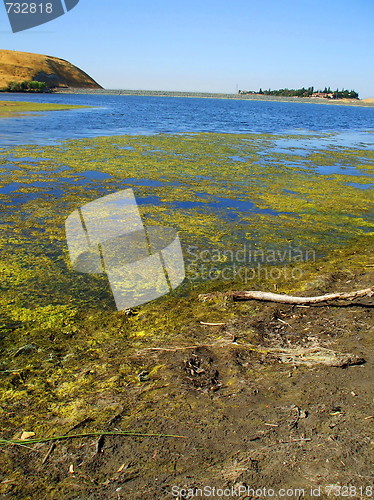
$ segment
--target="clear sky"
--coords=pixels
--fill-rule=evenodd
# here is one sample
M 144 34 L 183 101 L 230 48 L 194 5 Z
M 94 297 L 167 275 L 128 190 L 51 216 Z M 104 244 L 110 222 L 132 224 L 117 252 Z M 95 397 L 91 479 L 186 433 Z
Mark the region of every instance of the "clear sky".
M 374 0 L 137 0 L 81 0 L 76 7 L 63 16 L 37 28 L 12 34 L 5 10 L 0 4 L 0 48 L 48 54 L 66 59 L 85 71 L 106 88 L 233 92 L 239 89 L 254 90 L 272 88 L 309 86 L 356 89 L 362 98 L 374 96 Z

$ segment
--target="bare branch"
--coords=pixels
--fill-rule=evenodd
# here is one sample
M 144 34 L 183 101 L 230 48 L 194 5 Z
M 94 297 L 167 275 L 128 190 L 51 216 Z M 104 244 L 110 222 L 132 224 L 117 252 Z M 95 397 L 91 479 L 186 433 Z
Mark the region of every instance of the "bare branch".
M 246 300 L 251 300 L 268 301 L 280 303 L 297 304 L 312 304 L 335 300 L 352 300 L 356 298 L 367 296 L 370 297 L 374 295 L 374 285 L 373 287 L 352 292 L 341 292 L 311 297 L 300 297 L 283 294 L 277 294 L 269 292 L 255 291 L 235 291 L 224 294 L 202 294 L 198 297 L 204 301 L 210 298 L 220 295 L 231 296 L 235 301 Z

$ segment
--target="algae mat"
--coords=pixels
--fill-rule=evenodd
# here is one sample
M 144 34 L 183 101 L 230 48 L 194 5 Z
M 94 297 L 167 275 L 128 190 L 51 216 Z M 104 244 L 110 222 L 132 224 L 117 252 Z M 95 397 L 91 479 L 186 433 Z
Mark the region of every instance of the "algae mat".
M 30 352 L 36 349 L 32 344 L 48 335 L 51 339 L 59 338 L 65 351 L 67 339 L 84 329 L 91 344 L 96 342 L 94 333 L 103 323 L 110 325 L 102 340 L 117 332 L 118 320 L 113 299 L 106 276 L 77 273 L 70 268 L 64 229 L 64 220 L 76 208 L 103 195 L 130 187 L 135 191 L 144 224 L 175 227 L 180 233 L 186 268 L 186 282 L 167 296 L 140 307 L 141 312 L 154 311 L 145 324 L 133 322 L 130 333 L 139 337 L 167 330 L 177 330 L 189 314 L 187 305 L 183 313 L 183 300 L 187 304 L 192 292 L 206 287 L 220 290 L 232 287 L 291 291 L 303 284 L 307 278 L 300 266 L 307 263 L 314 272 L 318 267 L 318 259 L 339 248 L 362 241 L 365 248 L 370 248 L 373 232 L 373 196 L 371 187 L 374 153 L 370 148 L 318 147 L 319 141 L 333 138 L 333 134 L 284 136 L 249 134 L 203 134 L 106 137 L 63 142 L 59 145 L 46 147 L 30 146 L 2 149 L 0 153 L 1 261 L 0 326 L 4 344 L 4 370 L 12 370 L 18 364 L 6 358 L 7 348 L 31 344 Z M 176 313 L 170 321 L 163 314 L 165 303 Z M 268 273 L 268 265 L 272 265 L 276 272 Z
M 255 251 L 261 254 L 261 264 L 292 264 L 326 255 L 332 250 L 373 233 L 373 207 L 372 176 L 374 153 L 370 148 L 318 147 L 319 139 L 329 139 L 333 134 L 283 136 L 249 134 L 201 134 L 105 137 L 64 142 L 54 147 L 25 146 L 0 150 L 0 190 L 3 305 L 11 303 L 31 311 L 33 307 L 83 307 L 97 303 L 99 293 L 101 309 L 114 309 L 107 284 L 103 278 L 75 273 L 69 268 L 63 221 L 76 208 L 101 196 L 129 187 L 133 188 L 145 224 L 175 227 L 180 232 L 189 284 L 211 279 L 229 281 L 240 277 L 226 271 L 232 268 L 238 251 L 245 252 L 244 265 L 252 269 L 251 257 Z
M 42 112 L 62 110 L 76 109 L 85 108 L 89 106 L 73 105 L 68 105 L 52 103 L 41 103 L 18 101 L 0 101 L 0 117 L 2 118 L 11 117 L 28 114 L 36 112 Z
M 92 454 L 93 442 L 62 443 L 41 475 L 39 449 L 10 449 L 3 453 L 1 493 L 34 496 L 37 487 L 39 498 L 66 498 L 73 490 L 88 498 L 103 498 L 109 488 L 119 488 L 115 471 L 125 470 L 124 483 L 142 475 L 153 484 L 156 475 L 187 470 L 198 476 L 208 463 L 222 464 L 228 479 L 236 452 L 253 446 L 252 440 L 273 439 L 263 434 L 264 424 L 297 412 L 290 402 L 313 407 L 314 403 L 291 391 L 314 387 L 313 374 L 303 367 L 287 376 L 290 369 L 267 357 L 279 327 L 297 329 L 281 341 L 314 343 L 313 336 L 325 331 L 324 346 L 337 331 L 347 333 L 341 350 L 353 350 L 350 339 L 369 324 L 370 309 L 356 308 L 355 315 L 337 310 L 327 319 L 323 311 L 270 310 L 265 322 L 258 305 L 231 303 L 219 298 L 210 304 L 197 301 L 198 292 L 243 287 L 240 276 L 226 278 L 220 271 L 233 266 L 230 251 L 242 249 L 244 244 L 265 256 L 265 264 L 282 265 L 283 251 L 291 248 L 298 260 L 287 259 L 285 268 L 299 267 L 303 273 L 294 277 L 263 274 L 250 281 L 251 288 L 295 292 L 326 291 L 340 287 L 369 286 L 363 268 L 370 260 L 373 226 L 371 179 L 374 154 L 369 147 L 318 146 L 328 135 L 301 136 L 203 134 L 109 137 L 66 142 L 50 147 L 27 146 L 0 150 L 1 259 L 0 330 L 0 357 L 2 439 L 19 438 L 23 431 L 34 432 L 37 438 L 65 435 L 73 429 L 95 432 L 118 428 L 153 433 L 189 435 L 190 440 L 156 449 L 145 439 L 127 444 L 110 441 L 110 458 L 100 454 L 102 439 L 97 444 L 97 453 Z M 127 187 L 134 189 L 145 224 L 173 226 L 179 230 L 188 269 L 186 283 L 167 296 L 145 305 L 128 315 L 116 311 L 107 281 L 103 276 L 75 273 L 69 266 L 64 230 L 65 217 L 84 203 Z M 319 390 L 321 410 L 320 433 L 326 428 L 324 404 L 336 416 L 334 396 L 325 396 L 322 383 Z M 300 438 L 270 427 L 282 446 Z M 214 279 L 209 279 L 199 264 L 216 267 Z M 223 323 L 228 327 L 204 327 L 199 321 Z M 183 347 L 196 344 L 208 346 L 186 352 Z M 68 473 L 70 464 L 78 470 L 83 459 L 82 473 Z M 365 399 L 360 417 L 370 416 Z M 137 466 L 126 464 L 129 457 L 138 456 Z M 248 422 L 248 404 L 257 408 Z M 324 453 L 324 448 L 311 448 L 315 456 Z M 169 460 L 172 453 L 181 457 L 177 463 Z M 359 420 L 354 414 L 348 425 L 352 426 Z M 343 383 L 352 383 L 348 371 Z M 147 498 L 162 498 L 158 491 Z M 163 351 L 148 350 L 162 345 Z M 331 392 L 338 390 L 331 380 Z M 270 470 L 280 470 L 277 462 Z M 239 344 L 229 341 L 238 337 Z

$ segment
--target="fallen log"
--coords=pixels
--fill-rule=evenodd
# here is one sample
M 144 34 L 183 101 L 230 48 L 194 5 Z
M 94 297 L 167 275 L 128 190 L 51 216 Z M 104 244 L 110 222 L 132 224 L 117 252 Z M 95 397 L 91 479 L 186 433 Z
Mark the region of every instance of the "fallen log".
M 291 304 L 312 304 L 335 300 L 352 300 L 356 298 L 367 296 L 370 297 L 374 295 L 374 285 L 373 287 L 352 292 L 341 292 L 309 297 L 301 297 L 284 294 L 276 294 L 271 292 L 253 291 L 235 291 L 219 295 L 230 296 L 236 301 L 247 300 L 269 301 L 273 302 Z M 216 295 L 217 294 L 203 294 L 199 296 L 201 300 L 206 300 Z

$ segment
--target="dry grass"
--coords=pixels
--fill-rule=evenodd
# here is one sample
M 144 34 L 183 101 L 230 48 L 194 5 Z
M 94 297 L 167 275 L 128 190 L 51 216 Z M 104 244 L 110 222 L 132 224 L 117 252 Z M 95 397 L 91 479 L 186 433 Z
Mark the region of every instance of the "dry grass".
M 29 80 L 47 81 L 47 83 L 54 83 L 59 86 L 64 87 L 68 86 L 72 87 L 89 88 L 102 88 L 91 77 L 81 70 L 67 61 L 54 57 L 44 55 L 8 50 L 0 50 L 0 87 L 6 86 L 9 82 L 14 81 L 19 82 Z

